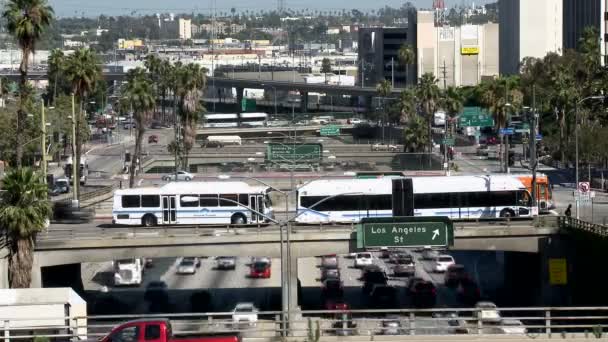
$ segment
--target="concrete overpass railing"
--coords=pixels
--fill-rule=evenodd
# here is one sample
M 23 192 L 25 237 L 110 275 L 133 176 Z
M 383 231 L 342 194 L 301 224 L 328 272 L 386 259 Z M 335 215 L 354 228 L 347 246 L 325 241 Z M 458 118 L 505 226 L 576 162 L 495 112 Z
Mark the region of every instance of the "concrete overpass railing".
M 565 231 L 571 230 L 588 232 L 602 237 L 608 237 L 608 227 L 604 225 L 598 224 L 593 223 L 570 217 L 565 216 L 561 216 L 558 220 L 559 228 Z
M 526 308 L 514 308 L 416 309 L 399 309 L 331 311 L 299 311 L 286 314 L 279 312 L 258 312 L 257 323 L 235 323 L 232 319 L 232 312 L 146 315 L 128 315 L 69 317 L 46 317 L 36 320 L 34 324 L 32 318 L 0 317 L 3 332 L 0 336 L 1 342 L 28 341 L 36 337 L 45 337 L 61 340 L 95 340 L 108 334 L 114 326 L 136 319 L 148 319 L 169 318 L 175 334 L 197 334 L 201 335 L 223 333 L 239 335 L 245 341 L 346 341 L 439 341 L 506 340 L 510 341 L 549 340 L 553 339 L 573 341 L 605 338 L 604 329 L 608 324 L 608 307 L 530 307 Z M 57 322 L 61 319 L 66 324 L 58 325 L 44 324 L 50 321 Z M 87 331 L 86 336 L 81 335 L 83 331 Z

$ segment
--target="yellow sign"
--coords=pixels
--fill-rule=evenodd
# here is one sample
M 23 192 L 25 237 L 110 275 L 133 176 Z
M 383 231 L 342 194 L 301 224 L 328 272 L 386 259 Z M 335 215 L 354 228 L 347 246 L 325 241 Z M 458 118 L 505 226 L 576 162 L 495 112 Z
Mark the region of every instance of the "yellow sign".
M 464 55 L 478 55 L 479 53 L 479 47 L 462 47 L 461 50 L 461 54 Z
M 548 266 L 549 268 L 549 279 L 550 285 L 567 285 L 567 260 L 564 258 L 550 258 Z

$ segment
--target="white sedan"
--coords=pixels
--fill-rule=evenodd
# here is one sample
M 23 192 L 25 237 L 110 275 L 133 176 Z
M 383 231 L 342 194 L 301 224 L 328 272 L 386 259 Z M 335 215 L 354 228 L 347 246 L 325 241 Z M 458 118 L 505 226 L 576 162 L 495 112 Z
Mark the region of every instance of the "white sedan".
M 373 264 L 372 255 L 372 254 L 368 252 L 364 252 L 362 253 L 358 253 L 355 257 L 355 262 L 354 264 L 355 268 L 362 268 Z
M 255 326 L 257 322 L 258 318 L 258 309 L 251 303 L 238 303 L 233 311 L 232 318 L 233 324 L 237 326 L 242 323 L 248 324 L 250 326 Z
M 177 174 L 177 180 L 180 181 L 191 181 L 194 177 L 194 175 L 188 172 L 184 171 L 178 171 Z M 176 173 L 170 173 L 172 174 L 164 175 L 162 178 L 163 181 L 175 181 L 176 177 Z
M 191 275 L 196 273 L 197 265 L 196 261 L 191 258 L 185 258 L 180 261 L 180 262 L 177 267 L 177 273 L 180 274 L 191 274 Z
M 434 269 L 432 269 L 436 272 L 446 272 L 448 267 L 455 264 L 455 261 L 453 257 L 449 255 L 443 254 L 438 256 L 435 260 Z

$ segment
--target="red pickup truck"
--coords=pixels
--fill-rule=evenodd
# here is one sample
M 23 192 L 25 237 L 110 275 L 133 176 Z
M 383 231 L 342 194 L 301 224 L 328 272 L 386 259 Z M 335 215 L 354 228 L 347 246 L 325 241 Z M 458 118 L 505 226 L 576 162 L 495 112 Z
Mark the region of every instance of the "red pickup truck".
M 225 334 L 203 333 L 197 336 L 190 335 L 182 337 L 175 337 L 172 333 L 171 325 L 168 319 L 145 319 L 127 322 L 116 327 L 106 336 L 100 342 L 240 342 L 241 340 L 239 336 L 235 334 Z

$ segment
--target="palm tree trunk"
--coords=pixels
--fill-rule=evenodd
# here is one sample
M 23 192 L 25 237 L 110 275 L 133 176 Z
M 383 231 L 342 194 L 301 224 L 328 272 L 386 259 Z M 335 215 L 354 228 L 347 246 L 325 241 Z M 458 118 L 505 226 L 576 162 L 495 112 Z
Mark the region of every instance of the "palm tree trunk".
M 82 124 L 84 120 L 84 102 L 86 98 L 86 93 L 82 93 L 79 103 L 79 113 L 77 114 L 76 127 L 76 157 L 73 161 L 75 164 L 76 174 L 72 176 L 76 178 L 76 196 L 79 201 L 81 191 L 80 186 L 80 175 L 81 177 L 80 163 L 82 156 L 82 150 L 83 144 L 81 130 Z
M 129 183 L 129 188 L 133 188 L 135 184 L 135 174 L 137 167 L 137 162 L 141 163 L 141 147 L 145 130 L 144 124 L 138 125 L 136 141 L 134 153 L 134 156 L 131 163 Z
M 20 66 L 20 92 L 19 107 L 17 112 L 16 133 L 16 164 L 18 168 L 22 167 L 23 152 L 23 148 L 22 144 L 23 140 L 23 134 L 21 134 L 24 130 L 24 126 L 26 118 L 26 111 L 25 109 L 27 93 L 27 78 L 29 59 L 29 49 L 25 48 L 26 49 L 22 49 L 22 60 Z
M 54 86 L 53 101 L 53 105 L 55 105 L 57 94 L 57 89 L 58 75 L 58 71 L 55 72 Z
M 31 273 L 33 262 L 34 237 L 22 238 L 14 235 L 10 244 L 9 273 L 9 282 L 11 288 L 29 288 L 31 283 Z
M 165 125 L 167 121 L 166 114 L 166 107 L 165 103 L 166 95 L 166 90 L 163 89 L 161 96 L 161 101 L 162 117 L 161 122 L 162 120 L 163 125 Z

